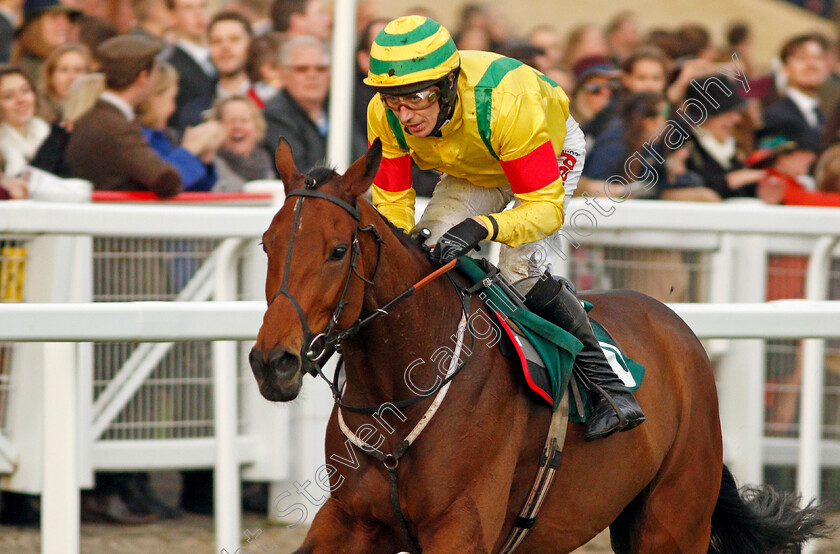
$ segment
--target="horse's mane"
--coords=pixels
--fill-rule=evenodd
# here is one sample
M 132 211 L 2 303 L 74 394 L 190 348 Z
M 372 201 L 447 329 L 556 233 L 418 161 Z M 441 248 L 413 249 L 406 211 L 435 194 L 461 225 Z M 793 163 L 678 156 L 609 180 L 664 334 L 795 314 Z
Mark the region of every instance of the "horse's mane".
M 415 254 L 425 257 L 426 255 L 416 240 L 403 230 L 390 222 L 385 216 L 381 217 L 392 232 L 404 246 Z M 328 182 L 334 177 L 339 177 L 340 175 L 334 167 L 324 166 L 316 166 L 307 173 L 307 176 L 314 180 L 315 186 L 315 191 Z

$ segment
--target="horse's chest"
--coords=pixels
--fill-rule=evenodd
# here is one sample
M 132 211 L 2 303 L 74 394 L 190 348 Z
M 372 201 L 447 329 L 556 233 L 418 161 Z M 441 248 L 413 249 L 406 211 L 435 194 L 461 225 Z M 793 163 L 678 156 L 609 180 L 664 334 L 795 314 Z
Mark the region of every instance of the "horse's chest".
M 369 465 L 365 467 L 361 466 L 350 474 L 346 474 L 347 480 L 332 494 L 347 507 L 349 512 L 355 517 L 384 521 L 388 521 L 393 518 L 393 510 L 389 493 L 389 484 L 385 471 Z

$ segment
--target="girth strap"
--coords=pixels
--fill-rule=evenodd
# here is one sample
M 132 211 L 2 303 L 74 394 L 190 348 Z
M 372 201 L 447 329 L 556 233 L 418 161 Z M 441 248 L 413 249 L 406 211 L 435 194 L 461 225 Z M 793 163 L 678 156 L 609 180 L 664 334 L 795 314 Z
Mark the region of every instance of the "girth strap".
M 525 502 L 500 552 L 506 554 L 513 552 L 524 540 L 536 521 L 540 510 L 549 492 L 555 476 L 561 464 L 563 448 L 567 430 L 569 415 L 569 395 L 568 390 L 562 397 L 559 407 L 553 413 L 545 446 L 539 461 L 539 470 Z

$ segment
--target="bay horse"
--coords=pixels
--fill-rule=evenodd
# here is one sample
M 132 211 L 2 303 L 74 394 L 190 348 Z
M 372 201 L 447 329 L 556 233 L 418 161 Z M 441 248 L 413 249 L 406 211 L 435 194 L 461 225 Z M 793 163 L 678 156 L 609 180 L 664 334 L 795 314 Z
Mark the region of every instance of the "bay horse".
M 448 378 L 449 394 L 427 422 L 434 395 L 418 395 L 418 391 L 440 390 L 441 374 L 432 360 L 441 345 L 450 345 L 466 310 L 491 322 L 490 309 L 476 295 L 468 309 L 450 279 L 425 280 L 434 269 L 415 240 L 391 225 L 361 195 L 370 187 L 382 157 L 378 141 L 341 176 L 331 169 L 317 168 L 305 176 L 295 167 L 289 145 L 281 140 L 274 157 L 288 196 L 261 239 L 268 258 L 266 293 L 268 307 L 249 360 L 261 393 L 268 400 L 285 402 L 297 398 L 304 375 L 335 340 L 345 359 L 345 388 L 332 412 L 326 433 L 327 468 L 322 476 L 332 493 L 316 515 L 299 553 L 395 553 L 406 550 L 433 553 L 499 552 L 532 484 L 551 417 L 549 405 L 536 403 L 513 362 L 501 354 L 488 333 L 477 333 L 461 350 L 467 356 L 454 378 Z M 569 423 L 562 465 L 538 519 L 518 551 L 541 553 L 571 552 L 609 526 L 613 548 L 618 553 L 793 552 L 807 539 L 821 534 L 824 520 L 811 505 L 799 510 L 798 499 L 762 487 L 744 495 L 722 463 L 722 442 L 714 377 L 705 351 L 689 327 L 664 304 L 634 291 L 611 291 L 579 295 L 595 305 L 592 313 L 631 357 L 646 367 L 645 383 L 635 392 L 648 420 L 636 429 L 586 443 L 583 424 Z M 346 438 L 341 426 L 354 431 L 367 447 L 360 448 Z M 405 439 L 419 424 L 427 424 L 413 444 Z M 370 456 L 372 445 L 387 455 L 381 459 Z M 426 286 L 411 295 L 412 285 L 421 282 Z

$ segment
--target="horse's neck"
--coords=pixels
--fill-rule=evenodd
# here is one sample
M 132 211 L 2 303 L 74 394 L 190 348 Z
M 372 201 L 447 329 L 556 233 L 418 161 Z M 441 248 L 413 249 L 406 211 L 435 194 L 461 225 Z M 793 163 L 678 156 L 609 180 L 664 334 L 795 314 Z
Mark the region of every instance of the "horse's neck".
M 440 277 L 390 310 L 388 315 L 377 319 L 344 345 L 347 377 L 347 390 L 353 399 L 377 404 L 416 396 L 406 382 L 407 369 L 411 374 L 411 384 L 417 388 L 429 389 L 437 376 L 436 364 L 431 355 L 442 346 L 452 346 L 451 336 L 456 333 L 461 307 L 454 289 L 446 277 Z M 368 203 L 359 208 L 363 216 L 363 225 L 373 223 L 383 238 L 379 270 L 375 277 L 375 284 L 367 290 L 363 309 L 368 313 L 382 307 L 428 274 L 429 267 L 416 252 L 406 247 Z M 369 241 L 365 249 L 365 267 L 372 267 L 375 262 L 375 249 Z

